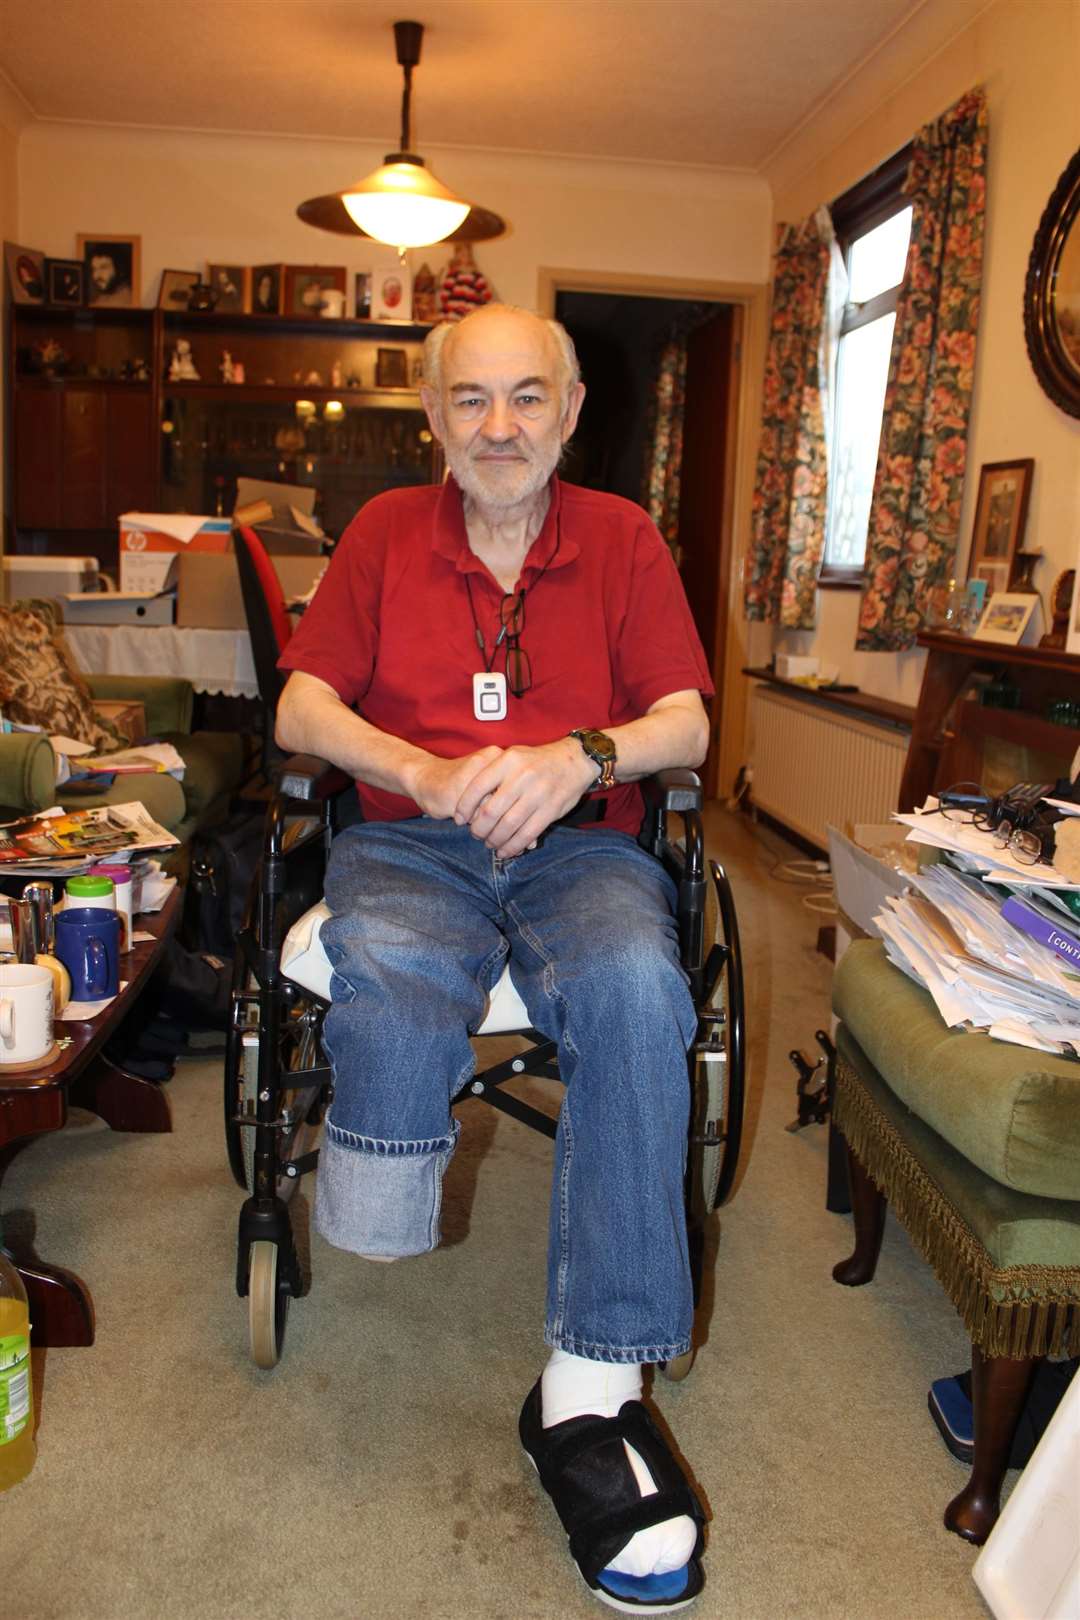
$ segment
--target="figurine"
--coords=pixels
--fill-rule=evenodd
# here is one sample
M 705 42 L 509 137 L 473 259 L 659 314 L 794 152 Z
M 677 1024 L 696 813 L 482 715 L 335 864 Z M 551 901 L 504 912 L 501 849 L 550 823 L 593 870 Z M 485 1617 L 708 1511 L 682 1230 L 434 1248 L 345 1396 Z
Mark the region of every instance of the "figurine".
M 226 349 L 223 354 L 219 369 L 220 369 L 223 382 L 227 384 L 234 382 L 234 364 L 230 352 Z
M 330 375 L 330 386 L 338 390 L 344 386 L 343 369 L 340 361 L 335 361 L 332 365 Z
M 414 278 L 412 318 L 415 323 L 430 324 L 436 321 L 438 314 L 436 278 L 426 262 L 421 265 Z
M 182 337 L 177 339 L 168 374 L 170 381 L 199 381 L 200 376 L 193 362 L 190 341 Z
M 233 361 L 233 374 L 232 381 L 237 384 L 242 384 L 246 381 L 244 364 L 240 361 Z
M 323 383 L 321 375 L 318 370 L 310 370 L 304 379 L 304 385 L 311 387 L 322 387 Z
M 443 273 L 439 294 L 439 303 L 443 320 L 458 321 L 472 310 L 492 300 L 494 294 L 492 288 L 478 268 L 473 258 L 471 244 L 463 242 L 456 245 L 452 257 Z

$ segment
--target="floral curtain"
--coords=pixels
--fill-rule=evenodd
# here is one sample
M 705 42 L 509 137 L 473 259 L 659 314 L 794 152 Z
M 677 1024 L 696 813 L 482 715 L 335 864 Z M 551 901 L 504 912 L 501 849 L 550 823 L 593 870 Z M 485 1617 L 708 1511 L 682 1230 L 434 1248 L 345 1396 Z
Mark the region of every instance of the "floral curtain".
M 677 334 L 665 343 L 660 354 L 651 405 L 649 443 L 644 472 L 642 503 L 678 562 L 678 527 L 683 441 L 683 429 L 687 356 L 687 339 L 685 334 Z
M 752 538 L 746 594 L 747 618 L 794 628 L 812 628 L 815 620 L 816 583 L 824 541 L 826 511 L 825 366 L 825 323 L 832 236 L 827 214 L 822 210 L 798 225 L 780 225 L 778 232 L 769 341 L 765 372 L 762 426 L 752 513 Z
M 893 651 L 910 647 L 925 623 L 935 589 L 950 577 L 955 554 L 964 481 L 981 287 L 987 122 L 984 93 L 976 88 L 917 135 L 904 190 L 913 202 L 912 230 L 904 282 L 900 291 L 869 526 L 866 574 L 856 646 L 861 650 Z

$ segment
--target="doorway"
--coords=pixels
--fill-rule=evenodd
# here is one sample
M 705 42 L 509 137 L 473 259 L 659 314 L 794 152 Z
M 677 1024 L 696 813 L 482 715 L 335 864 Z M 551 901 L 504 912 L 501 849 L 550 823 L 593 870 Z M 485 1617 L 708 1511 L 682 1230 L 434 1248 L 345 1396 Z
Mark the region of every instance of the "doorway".
M 732 582 L 738 578 L 734 525 L 748 393 L 742 366 L 749 312 L 759 314 L 764 289 L 657 282 L 648 286 L 639 278 L 542 271 L 540 305 L 561 320 L 574 338 L 589 392 L 565 469 L 568 480 L 618 493 L 643 505 L 643 478 L 651 447 L 650 401 L 655 387 L 658 355 L 673 332 L 686 340 L 681 486 L 676 517 L 664 525 L 717 687 L 711 715 L 712 744 L 703 775 L 707 795 L 728 794 L 742 756 L 745 722 L 741 616 L 733 611 Z

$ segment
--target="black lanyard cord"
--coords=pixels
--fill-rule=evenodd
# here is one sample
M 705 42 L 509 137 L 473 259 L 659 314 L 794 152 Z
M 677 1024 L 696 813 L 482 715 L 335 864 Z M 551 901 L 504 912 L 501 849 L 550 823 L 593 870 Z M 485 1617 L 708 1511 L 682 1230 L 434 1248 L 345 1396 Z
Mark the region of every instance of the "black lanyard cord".
M 485 673 L 490 673 L 499 647 L 507 635 L 507 627 L 505 623 L 501 624 L 489 658 L 486 647 L 486 641 L 481 628 L 474 601 L 469 573 L 465 572 L 464 578 L 473 622 L 476 642 L 484 662 Z M 550 555 L 541 568 L 530 589 L 534 590 L 557 555 L 561 544 L 561 513 L 557 515 L 556 534 L 556 543 Z M 505 592 L 502 600 L 517 593 L 523 611 L 526 591 L 523 586 L 518 592 Z

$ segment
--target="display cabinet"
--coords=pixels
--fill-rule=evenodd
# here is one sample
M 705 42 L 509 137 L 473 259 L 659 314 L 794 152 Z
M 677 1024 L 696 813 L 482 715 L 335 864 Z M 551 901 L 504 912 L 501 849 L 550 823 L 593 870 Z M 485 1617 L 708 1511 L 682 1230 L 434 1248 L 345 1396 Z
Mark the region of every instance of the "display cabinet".
M 5 545 L 10 551 L 91 552 L 108 568 L 116 561 L 118 515 L 127 510 L 231 512 L 240 475 L 316 487 L 318 515 L 327 533 L 336 538 L 360 506 L 383 489 L 438 480 L 442 458 L 422 412 L 417 385 L 425 327 L 402 323 L 132 310 L 71 310 L 12 304 L 8 315 Z

